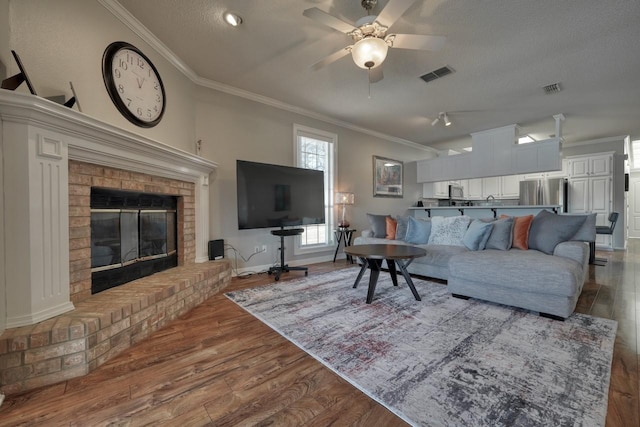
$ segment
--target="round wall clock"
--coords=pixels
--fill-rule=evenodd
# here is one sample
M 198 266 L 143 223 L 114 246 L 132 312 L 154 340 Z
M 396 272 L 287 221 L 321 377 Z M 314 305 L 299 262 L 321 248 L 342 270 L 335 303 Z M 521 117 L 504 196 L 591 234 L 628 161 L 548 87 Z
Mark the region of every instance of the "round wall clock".
M 148 128 L 155 126 L 160 122 L 165 110 L 166 100 L 164 87 L 158 71 L 151 61 L 137 48 L 127 42 L 114 42 L 107 47 L 103 55 L 102 67 L 104 83 L 112 101 L 125 118 L 138 126 Z

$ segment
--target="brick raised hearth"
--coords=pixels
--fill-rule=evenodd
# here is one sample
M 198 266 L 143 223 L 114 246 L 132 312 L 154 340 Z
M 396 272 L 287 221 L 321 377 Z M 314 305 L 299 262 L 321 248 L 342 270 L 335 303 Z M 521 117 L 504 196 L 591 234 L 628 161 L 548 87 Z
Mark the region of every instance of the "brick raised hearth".
M 208 262 L 207 245 L 209 238 L 209 176 L 218 167 L 214 162 L 110 125 L 73 110 L 35 96 L 0 90 L 0 163 L 4 166 L 0 176 L 0 289 L 0 391 L 14 393 L 84 375 L 224 288 L 229 283 L 231 267 L 227 261 Z M 90 192 L 92 187 L 170 195 L 177 198 L 177 267 L 91 295 L 91 267 Z
M 0 338 L 0 366 L 2 389 L 5 393 L 10 394 L 62 381 L 86 374 L 129 347 L 193 308 L 228 285 L 231 278 L 231 268 L 228 260 L 222 260 L 176 267 L 102 292 L 75 304 L 74 310 L 34 325 L 7 330 Z

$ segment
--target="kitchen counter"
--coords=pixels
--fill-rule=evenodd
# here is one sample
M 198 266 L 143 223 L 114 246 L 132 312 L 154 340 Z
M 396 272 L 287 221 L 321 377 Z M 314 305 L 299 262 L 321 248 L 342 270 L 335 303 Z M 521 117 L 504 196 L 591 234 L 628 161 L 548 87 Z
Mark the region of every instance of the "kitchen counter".
M 428 217 L 432 217 L 432 210 L 434 215 L 445 216 L 465 215 L 477 218 L 487 217 L 489 213 L 495 218 L 502 214 L 513 216 L 519 216 L 532 214 L 535 215 L 542 210 L 548 210 L 558 214 L 561 210 L 561 205 L 488 205 L 486 206 L 435 206 L 413 207 L 408 208 L 416 217 L 423 216 L 425 212 Z

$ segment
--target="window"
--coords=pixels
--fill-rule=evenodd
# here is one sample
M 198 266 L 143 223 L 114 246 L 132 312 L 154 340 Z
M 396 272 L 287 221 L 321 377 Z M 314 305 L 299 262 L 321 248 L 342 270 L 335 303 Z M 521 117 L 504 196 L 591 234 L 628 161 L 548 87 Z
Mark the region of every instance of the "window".
M 305 232 L 298 238 L 294 253 L 298 254 L 326 250 L 328 246 L 333 245 L 333 231 L 334 217 L 333 200 L 335 173 L 335 154 L 337 142 L 337 135 L 298 125 L 294 125 L 294 138 L 295 166 L 304 168 L 324 171 L 325 184 L 324 188 L 325 212 L 326 224 L 304 225 Z

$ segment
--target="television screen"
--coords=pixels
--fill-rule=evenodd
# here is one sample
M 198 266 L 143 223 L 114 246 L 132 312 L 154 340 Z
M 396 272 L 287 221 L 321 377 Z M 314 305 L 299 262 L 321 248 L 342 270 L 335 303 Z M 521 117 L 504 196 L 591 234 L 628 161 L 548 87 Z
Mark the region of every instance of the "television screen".
M 239 229 L 247 229 L 283 227 L 325 223 L 324 182 L 324 172 L 320 171 L 293 167 L 237 160 L 237 191 L 238 225 Z

